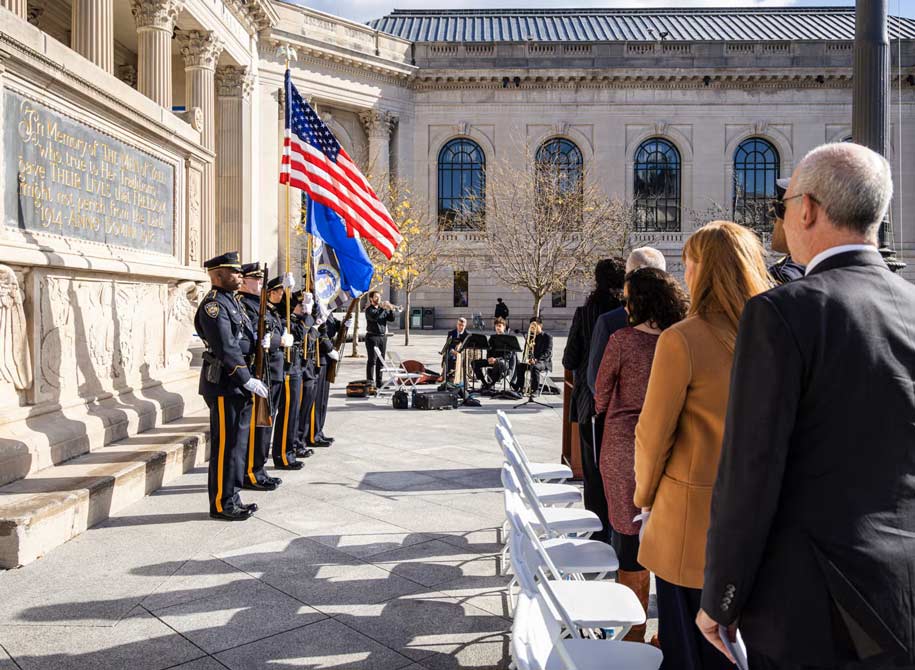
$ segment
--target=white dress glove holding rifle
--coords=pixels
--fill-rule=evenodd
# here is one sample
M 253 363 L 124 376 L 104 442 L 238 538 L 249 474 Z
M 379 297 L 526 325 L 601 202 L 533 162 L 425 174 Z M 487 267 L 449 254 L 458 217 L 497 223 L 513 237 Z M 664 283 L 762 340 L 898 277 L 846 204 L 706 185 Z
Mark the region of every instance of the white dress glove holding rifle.
M 290 272 L 288 272 L 283 275 L 282 285 L 284 289 L 289 289 L 291 292 L 295 287 L 295 280 L 293 274 Z
M 271 342 L 271 334 L 265 334 L 261 342 L 261 346 L 265 351 L 269 351 Z
M 252 377 L 242 386 L 247 390 L 262 398 L 268 398 L 268 390 L 266 385 L 256 378 Z
M 281 338 L 281 344 L 284 348 L 288 348 L 293 346 L 294 341 L 293 336 L 288 330 L 284 330 L 284 332 Z
M 334 349 L 327 354 L 327 355 L 331 360 L 338 361 L 340 356 L 338 351 Z

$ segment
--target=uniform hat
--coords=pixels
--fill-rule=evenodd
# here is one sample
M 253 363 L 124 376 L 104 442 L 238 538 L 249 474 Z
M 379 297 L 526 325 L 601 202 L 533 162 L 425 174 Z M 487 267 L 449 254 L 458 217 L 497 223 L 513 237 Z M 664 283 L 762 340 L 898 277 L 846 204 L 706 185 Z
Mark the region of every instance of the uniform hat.
M 241 270 L 243 277 L 262 278 L 264 274 L 263 267 L 258 263 L 247 263 L 241 265 Z
M 282 288 L 282 276 L 277 276 L 270 280 L 267 284 L 267 290 L 269 291 L 278 288 Z
M 238 251 L 231 251 L 207 260 L 204 264 L 204 269 L 211 270 L 219 268 L 229 268 L 237 271 L 241 271 L 241 266 Z

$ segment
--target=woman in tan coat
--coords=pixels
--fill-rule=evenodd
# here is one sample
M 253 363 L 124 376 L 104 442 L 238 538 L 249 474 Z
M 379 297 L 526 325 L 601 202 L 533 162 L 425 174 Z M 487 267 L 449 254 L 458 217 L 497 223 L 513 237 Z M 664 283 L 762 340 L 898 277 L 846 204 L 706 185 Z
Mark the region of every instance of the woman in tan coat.
M 659 336 L 644 405 L 636 429 L 635 464 L 636 487 L 633 504 L 649 513 L 637 560 L 656 575 L 659 617 L 659 637 L 664 656 L 663 670 L 701 670 L 734 667 L 702 637 L 694 623 L 700 604 L 712 487 L 716 478 L 729 392 L 730 371 L 739 319 L 747 299 L 770 288 L 763 247 L 753 231 L 734 223 L 715 221 L 697 230 L 684 246 L 685 280 L 692 299 L 688 317 Z

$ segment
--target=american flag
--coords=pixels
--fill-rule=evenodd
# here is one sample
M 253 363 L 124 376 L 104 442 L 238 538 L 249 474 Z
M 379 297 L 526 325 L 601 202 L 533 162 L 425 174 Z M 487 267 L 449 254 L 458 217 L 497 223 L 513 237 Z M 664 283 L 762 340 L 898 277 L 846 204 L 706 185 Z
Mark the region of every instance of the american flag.
M 311 198 L 335 211 L 344 220 L 351 237 L 354 230 L 389 259 L 402 238 L 390 215 L 368 182 L 328 128 L 320 119 L 310 105 L 304 101 L 291 81 L 290 73 L 287 69 L 285 76 L 285 135 L 279 182 L 304 190 Z

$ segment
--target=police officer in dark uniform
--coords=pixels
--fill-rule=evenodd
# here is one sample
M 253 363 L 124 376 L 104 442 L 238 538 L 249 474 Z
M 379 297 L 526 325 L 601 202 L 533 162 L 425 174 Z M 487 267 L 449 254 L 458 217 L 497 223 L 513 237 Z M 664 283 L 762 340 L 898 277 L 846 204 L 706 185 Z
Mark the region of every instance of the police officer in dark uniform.
M 297 456 L 303 458 L 311 456 L 314 452 L 310 445 L 312 432 L 312 412 L 319 373 L 318 349 L 320 342 L 320 335 L 314 315 L 314 301 L 311 293 L 305 292 L 303 296 L 303 303 L 300 309 L 302 313 L 301 319 L 303 342 L 303 359 L 301 369 L 301 385 L 300 409 L 298 416 L 296 435 L 294 444 Z
M 770 275 L 778 284 L 783 284 L 805 277 L 805 267 L 793 261 L 790 255 L 783 227 L 783 222 L 785 211 L 784 198 L 790 179 L 784 178 L 776 180 L 776 192 L 777 196 L 772 208 L 775 218 L 770 246 L 774 252 L 787 254 L 767 269 Z
M 327 378 L 328 363 L 332 360 L 339 360 L 339 353 L 335 350 L 333 340 L 337 333 L 341 324 L 329 313 L 326 318 L 317 317 L 316 323 L 318 331 L 318 364 L 317 377 L 315 383 L 314 400 L 310 408 L 308 439 L 306 443 L 313 447 L 329 447 L 335 439 L 324 435 L 323 431 L 329 398 L 330 383 Z
M 250 418 L 245 468 L 243 479 L 243 488 L 257 490 L 273 491 L 283 482 L 280 478 L 269 476 L 265 469 L 267 457 L 267 445 L 262 438 L 263 434 L 269 434 L 270 428 L 257 428 L 254 423 L 255 419 L 253 412 Z M 248 263 L 241 266 L 243 282 L 236 298 L 247 316 L 251 333 L 250 338 L 256 342 L 260 302 L 260 293 L 264 275 L 262 266 L 257 263 Z M 269 325 L 270 321 L 268 315 L 265 339 L 272 343 L 274 338 L 273 331 Z M 254 350 L 247 358 L 250 373 L 254 374 Z M 269 357 L 269 349 L 263 353 Z
M 280 304 L 285 302 L 285 288 L 289 285 L 284 283 L 284 277 L 278 276 L 268 282 L 267 287 L 268 309 L 269 320 L 275 340 L 272 340 L 268 362 L 270 378 L 270 394 L 273 411 L 273 431 L 283 431 L 283 417 L 278 412 L 281 399 L 287 392 L 290 382 L 286 372 L 286 349 L 293 347 L 294 339 L 292 333 L 285 332 L 286 318 L 280 315 L 279 308 Z M 272 456 L 274 467 L 285 470 L 298 470 L 304 467 L 304 462 L 297 460 L 294 450 L 287 450 L 282 440 L 273 440 Z M 266 450 L 271 440 L 271 429 L 266 429 L 263 438 L 263 449 Z M 276 340 L 277 346 L 273 346 Z M 289 357 L 293 357 L 291 351 Z
M 230 252 L 206 261 L 204 265 L 210 277 L 212 288 L 201 302 L 195 315 L 196 332 L 207 346 L 202 367 L 199 390 L 210 410 L 210 425 L 211 453 L 209 464 L 208 488 L 211 517 L 228 520 L 243 520 L 249 518 L 257 508 L 256 504 L 242 505 L 238 492 L 241 487 L 252 404 L 252 393 L 267 398 L 268 391 L 265 385 L 251 376 L 245 358 L 257 345 L 251 338 L 247 317 L 234 298 L 234 293 L 242 284 L 241 269 L 237 252 Z
M 277 415 L 273 436 L 273 454 L 285 453 L 287 460 L 295 461 L 300 454 L 296 451 L 296 439 L 302 402 L 302 374 L 304 362 L 303 355 L 304 338 L 306 330 L 302 317 L 302 293 L 298 292 L 291 295 L 290 306 L 292 312 L 290 316 L 290 331 L 293 337 L 293 344 L 287 361 L 284 357 L 284 382 L 277 409 Z M 282 299 L 277 308 L 278 315 L 284 323 L 286 318 L 286 302 Z

